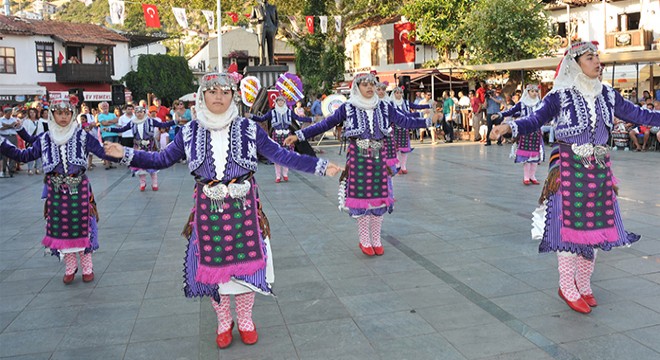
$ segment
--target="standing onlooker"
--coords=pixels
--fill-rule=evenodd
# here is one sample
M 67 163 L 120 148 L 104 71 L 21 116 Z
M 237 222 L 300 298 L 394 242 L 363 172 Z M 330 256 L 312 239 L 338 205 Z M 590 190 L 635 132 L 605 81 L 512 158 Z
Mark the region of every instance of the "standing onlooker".
M 88 104 L 83 103 L 81 107 L 81 114 L 77 117 L 82 129 L 86 131 L 95 138 L 99 139 L 98 138 L 98 125 L 94 115 L 91 114 Z M 96 167 L 93 163 L 93 154 L 90 152 L 88 155 L 88 164 L 87 169 L 92 170 Z
M 179 100 L 175 100 L 172 104 L 172 109 L 170 113 L 172 117 L 176 124 L 174 127 L 175 134 L 179 132 L 181 127 L 185 126 L 188 122 L 192 120 L 190 109 L 186 109 L 184 102 Z
M 497 117 L 496 119 L 492 119 L 492 115 L 498 114 L 506 103 L 504 99 L 501 94 L 502 90 L 501 86 L 498 86 L 494 91 L 490 90 L 487 94 L 486 103 L 486 117 L 488 129 L 486 138 L 486 142 L 485 146 L 490 146 L 491 144 L 490 133 L 492 129 L 493 124 L 498 125 L 502 122 L 502 117 Z M 501 137 L 497 139 L 497 145 L 502 146 L 502 139 Z
M 471 101 L 469 97 L 465 95 L 461 90 L 458 94 L 459 99 L 458 102 L 458 106 L 461 116 L 462 127 L 466 132 L 470 132 L 470 113 Z
M 323 119 L 322 105 L 321 102 L 322 94 L 317 94 L 316 99 L 313 103 L 311 107 L 311 113 L 312 117 L 314 120 L 314 122 L 317 122 Z
M 156 117 L 160 119 L 161 122 L 164 121 L 165 117 L 170 111 L 167 107 L 163 106 L 160 99 L 156 97 L 154 97 L 152 101 L 153 105 L 157 108 L 157 115 Z
M 114 143 L 118 142 L 118 136 L 114 133 L 108 130 L 109 128 L 117 124 L 118 120 L 117 116 L 113 113 L 109 113 L 109 104 L 106 102 L 101 102 L 98 107 L 99 107 L 99 113 L 97 116 L 97 120 L 100 125 L 101 134 L 102 142 L 112 142 Z M 104 160 L 105 169 L 108 170 L 111 168 L 115 168 L 110 161 Z
M 3 116 L 0 120 L 0 134 L 15 146 L 17 143 L 17 138 L 15 126 L 16 126 L 18 122 L 16 118 L 12 116 L 12 108 L 8 106 L 3 109 Z M 2 160 L 2 167 L 0 170 L 0 178 L 6 177 L 6 175 L 12 178 L 16 168 L 16 164 L 15 160 L 0 155 L 0 159 Z
M 454 124 L 455 104 L 451 96 L 451 94 L 444 90 L 442 94 L 443 99 L 443 103 L 442 108 L 443 114 L 442 127 L 445 134 L 445 139 L 447 143 L 452 143 L 454 139 L 453 124 Z
M 35 137 L 45 132 L 43 124 L 39 119 L 38 112 L 36 108 L 29 108 L 27 112 L 27 119 L 22 122 L 22 125 L 28 134 Z M 41 158 L 38 158 L 35 160 L 27 163 L 28 169 L 28 175 L 39 174 L 41 166 Z M 30 147 L 33 145 L 26 143 L 26 148 Z
M 481 103 L 479 99 L 474 90 L 469 90 L 470 105 L 472 114 L 471 121 L 472 125 L 471 125 L 474 136 L 473 141 L 480 141 L 481 137 L 479 131 L 478 132 L 481 122 L 482 115 L 481 108 Z
M 428 105 L 429 107 L 428 109 L 422 110 L 423 115 L 422 115 L 424 119 L 429 119 L 431 120 L 430 128 L 429 126 L 428 130 L 431 135 L 432 141 L 432 145 L 438 144 L 437 143 L 435 131 L 435 125 L 432 121 L 433 120 L 436 107 L 436 101 L 432 99 L 432 92 L 427 92 L 424 99 L 419 102 L 419 105 Z M 424 134 L 427 129 L 423 128 L 419 128 L 420 138 L 420 143 L 423 143 Z M 427 120 L 427 125 L 429 122 Z
M 128 104 L 125 106 L 125 110 L 124 114 L 119 117 L 118 124 L 119 127 L 123 127 L 135 119 L 134 108 L 133 104 Z M 133 131 L 130 129 L 120 134 L 121 137 L 120 142 L 123 146 L 132 147 L 133 145 Z

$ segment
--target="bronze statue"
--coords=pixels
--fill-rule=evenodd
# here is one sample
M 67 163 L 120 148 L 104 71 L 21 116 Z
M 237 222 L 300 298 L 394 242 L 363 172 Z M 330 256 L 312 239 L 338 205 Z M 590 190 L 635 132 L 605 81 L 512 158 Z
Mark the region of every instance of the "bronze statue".
M 269 65 L 274 65 L 274 40 L 279 24 L 276 6 L 269 4 L 267 0 L 258 0 L 257 5 L 253 7 L 250 19 L 250 22 L 254 25 L 258 40 L 259 50 L 260 66 Z M 267 54 L 265 48 L 267 45 Z

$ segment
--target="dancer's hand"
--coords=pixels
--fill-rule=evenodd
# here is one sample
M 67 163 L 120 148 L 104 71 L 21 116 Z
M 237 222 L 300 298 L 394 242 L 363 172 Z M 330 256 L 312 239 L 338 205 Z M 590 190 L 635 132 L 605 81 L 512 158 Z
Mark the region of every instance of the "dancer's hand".
M 104 150 L 107 156 L 113 157 L 116 158 L 123 158 L 124 154 L 124 147 L 118 143 L 104 142 Z
M 495 120 L 500 116 L 497 114 L 492 114 L 491 116 L 491 120 Z
M 501 124 L 503 125 L 498 125 L 493 127 L 490 134 L 490 140 L 496 140 L 500 138 L 502 136 L 511 132 L 511 127 L 507 124 Z
M 284 141 L 284 145 L 286 146 L 290 146 L 294 144 L 294 143 L 298 141 L 298 137 L 295 135 L 289 135 Z
M 325 175 L 328 176 L 335 176 L 338 174 L 342 171 L 342 168 L 336 164 L 329 162 L 327 167 L 326 170 Z

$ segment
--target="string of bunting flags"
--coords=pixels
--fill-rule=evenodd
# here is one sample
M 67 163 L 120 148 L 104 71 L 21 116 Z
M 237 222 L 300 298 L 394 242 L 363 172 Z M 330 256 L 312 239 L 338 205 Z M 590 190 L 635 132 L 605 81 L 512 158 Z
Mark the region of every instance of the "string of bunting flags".
M 111 22 L 116 25 L 123 25 L 126 17 L 125 3 L 132 3 L 131 1 L 113 0 L 108 0 Z M 158 7 L 154 4 L 141 4 L 143 10 L 146 27 L 159 28 L 161 27 L 160 17 Z M 308 33 L 312 34 L 315 32 L 314 23 L 315 25 L 314 17 L 319 18 L 320 31 L 324 34 L 328 32 L 328 16 L 305 16 L 305 22 Z M 185 29 L 189 28 L 186 8 L 171 7 L 171 8 L 178 25 Z M 213 10 L 200 10 L 206 20 L 209 29 L 215 28 L 215 15 Z M 287 16 L 288 19 L 294 32 L 300 32 L 300 28 L 296 16 Z M 336 32 L 341 32 L 342 26 L 342 16 L 333 16 Z M 224 12 L 230 18 L 233 23 L 238 23 L 240 16 L 237 12 Z M 241 14 L 244 18 L 249 19 L 251 14 Z

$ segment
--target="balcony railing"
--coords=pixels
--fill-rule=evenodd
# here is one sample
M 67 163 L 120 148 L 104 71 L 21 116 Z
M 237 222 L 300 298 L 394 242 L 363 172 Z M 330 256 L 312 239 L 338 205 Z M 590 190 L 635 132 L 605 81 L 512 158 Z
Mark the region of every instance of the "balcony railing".
M 111 82 L 112 69 L 110 64 L 75 64 L 72 63 L 68 64 L 62 64 L 62 66 L 56 66 L 56 82 L 80 82 L 103 83 Z
M 653 41 L 653 37 L 652 32 L 648 30 L 637 29 L 635 30 L 613 32 L 606 33 L 606 42 L 605 47 L 606 51 L 611 52 L 626 51 L 649 50 Z

